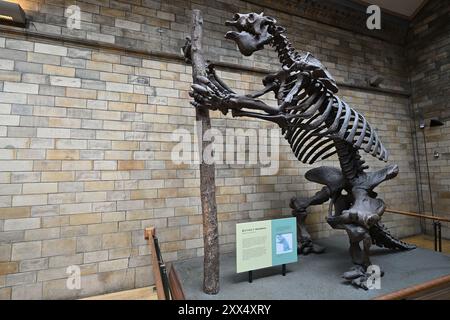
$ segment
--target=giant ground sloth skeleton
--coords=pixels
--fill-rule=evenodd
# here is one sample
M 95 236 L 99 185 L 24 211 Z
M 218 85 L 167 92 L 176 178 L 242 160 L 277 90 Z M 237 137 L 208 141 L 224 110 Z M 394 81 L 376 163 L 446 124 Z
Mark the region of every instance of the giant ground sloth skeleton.
M 374 188 L 384 181 L 394 178 L 398 173 L 398 165 L 390 165 L 376 172 L 366 172 L 367 166 L 358 151 L 362 150 L 383 161 L 387 161 L 388 153 L 374 129 L 362 114 L 360 114 L 337 96 L 338 89 L 335 80 L 323 65 L 309 53 L 303 54 L 295 50 L 285 34 L 285 29 L 277 24 L 274 18 L 254 13 L 235 15 L 233 21 L 227 21 L 226 25 L 234 27 L 237 31 L 229 31 L 225 37 L 236 42 L 241 53 L 247 57 L 268 45 L 276 50 L 282 67 L 280 71 L 266 76 L 263 80 L 264 89 L 259 92 L 241 96 L 232 91 L 216 74 L 213 66 L 209 64 L 207 77 L 198 77 L 198 83 L 193 85 L 191 95 L 195 99 L 192 103 L 195 107 L 219 110 L 226 115 L 230 110 L 234 118 L 244 116 L 266 120 L 278 124 L 297 159 L 303 163 L 311 164 L 337 154 L 341 169 L 322 166 L 308 171 L 305 178 L 325 186 L 311 198 L 292 198 L 290 205 L 297 219 L 299 234 L 299 253 L 322 252 L 322 248 L 313 244 L 304 224 L 309 206 L 321 204 L 330 200 L 327 221 L 332 228 L 346 230 L 350 241 L 350 253 L 354 266 L 342 276 L 357 286 L 367 289 L 366 281 L 370 275 L 367 270 L 370 263 L 369 250 L 372 244 L 390 249 L 407 250 L 415 248 L 391 236 L 379 221 L 386 207 L 384 202 L 377 198 Z M 278 103 L 277 108 L 268 105 L 257 98 L 269 92 L 274 93 Z M 183 52 L 189 53 L 188 42 Z

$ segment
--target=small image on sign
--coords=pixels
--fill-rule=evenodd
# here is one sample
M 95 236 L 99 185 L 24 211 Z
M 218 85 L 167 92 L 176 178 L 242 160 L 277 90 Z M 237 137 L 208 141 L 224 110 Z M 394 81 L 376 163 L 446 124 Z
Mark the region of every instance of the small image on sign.
M 289 253 L 293 251 L 293 237 L 292 233 L 286 233 L 284 234 L 277 234 L 276 237 L 276 253 L 277 255 Z

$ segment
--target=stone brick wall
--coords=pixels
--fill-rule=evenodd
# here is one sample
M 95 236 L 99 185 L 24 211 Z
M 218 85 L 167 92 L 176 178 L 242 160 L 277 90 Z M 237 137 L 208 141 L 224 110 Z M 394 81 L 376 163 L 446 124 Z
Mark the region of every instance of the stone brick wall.
M 444 126 L 432 128 L 427 127 L 424 132 L 426 136 L 432 195 L 435 214 L 443 216 L 450 217 L 450 144 L 449 140 L 450 132 L 449 122 L 450 118 L 450 3 L 446 1 L 429 1 L 428 5 L 424 8 L 412 23 L 408 41 L 408 55 L 410 67 L 413 108 L 416 114 L 422 113 L 427 120 L 433 117 L 438 117 L 444 122 Z M 429 188 L 423 139 L 423 133 L 420 129 L 417 134 L 418 142 L 418 156 L 420 172 L 420 185 L 422 192 L 422 205 L 424 211 L 431 212 Z M 443 225 L 443 237 L 450 238 L 450 231 L 447 223 Z M 433 158 L 434 150 L 442 155 L 437 159 Z M 434 231 L 429 223 L 426 231 L 430 233 Z
M 277 54 L 268 50 L 259 52 L 253 57 L 244 57 L 237 51 L 233 42 L 224 39 L 224 34 L 230 29 L 223 24 L 237 12 L 263 12 L 267 15 L 276 17 L 279 23 L 288 27 L 288 33 L 299 49 L 310 51 L 320 59 L 326 62 L 327 66 L 338 81 L 366 85 L 366 78 L 380 73 L 386 78 L 382 85 L 391 89 L 408 90 L 409 86 L 405 72 L 404 47 L 392 43 L 365 36 L 360 32 L 367 32 L 364 13 L 354 28 L 354 32 L 350 32 L 296 16 L 292 14 L 272 10 L 273 4 L 270 0 L 260 1 L 260 5 L 240 0 L 227 1 L 209 0 L 167 0 L 89 1 L 77 1 L 77 5 L 81 8 L 81 30 L 72 30 L 67 27 L 67 20 L 63 13 L 67 5 L 65 1 L 53 0 L 14 0 L 22 5 L 32 17 L 33 22 L 30 29 L 46 34 L 67 36 L 77 39 L 92 40 L 145 51 L 179 53 L 185 41 L 185 37 L 189 35 L 190 9 L 201 9 L 204 15 L 206 33 L 203 41 L 205 49 L 209 57 L 216 61 L 228 62 L 244 66 L 250 66 L 276 70 L 277 66 L 272 63 Z M 296 0 L 307 4 L 308 1 Z M 340 11 L 345 12 L 344 6 Z M 391 36 L 396 40 L 396 35 Z M 326 9 L 315 9 L 321 11 Z
M 19 33 L 3 32 L 0 38 L 0 299 L 36 298 L 51 299 L 74 298 L 153 284 L 149 252 L 143 237 L 143 228 L 156 225 L 165 261 L 172 261 L 202 255 L 202 237 L 197 167 L 193 165 L 174 165 L 170 156 L 174 144 L 170 134 L 179 127 L 193 131 L 194 111 L 189 104 L 190 68 L 178 59 L 166 59 L 150 54 L 129 53 L 127 49 L 176 52 L 183 43 L 191 8 L 201 8 L 205 14 L 208 54 L 215 59 L 232 63 L 235 67 L 221 70 L 220 75 L 241 94 L 261 88 L 262 73 L 239 70 L 239 65 L 273 68 L 275 54 L 267 50 L 252 58 L 243 59 L 231 44 L 223 40 L 224 20 L 237 11 L 255 11 L 262 8 L 242 1 L 223 2 L 153 1 L 77 1 L 83 12 L 82 29 L 73 31 L 65 28 L 64 1 L 19 1 L 33 20 L 34 33 L 66 37 L 63 42 L 35 35 L 26 37 Z M 257 165 L 222 165 L 217 168 L 217 197 L 220 226 L 220 241 L 223 252 L 233 250 L 235 224 L 246 220 L 278 217 L 291 214 L 287 204 L 293 195 L 313 194 L 319 186 L 307 182 L 302 175 L 312 167 L 299 164 L 284 141 L 281 146 L 280 171 L 274 176 L 261 176 Z M 311 51 L 328 66 L 339 82 L 364 86 L 368 77 L 378 73 L 385 78 L 384 87 L 398 90 L 408 90 L 403 47 L 301 18 L 266 10 L 288 26 L 288 31 L 296 46 Z M 341 86 L 340 96 L 363 113 L 377 129 L 382 140 L 391 153 L 391 161 L 400 164 L 400 175 L 378 190 L 390 208 L 417 211 L 412 132 L 407 96 Z M 236 119 L 214 113 L 213 126 L 220 128 L 275 128 L 271 124 L 249 119 Z M 384 220 L 397 236 L 415 234 L 419 229 L 415 220 L 386 214 Z M 334 233 L 325 222 L 325 207 L 313 209 L 309 221 L 313 237 L 324 237 Z M 68 290 L 66 268 L 71 265 L 81 266 L 82 290 Z M 81 46 L 67 37 L 96 40 Z M 367 155 L 368 164 L 374 169 L 384 166 Z M 335 158 L 319 165 L 338 165 Z M 103 43 L 116 44 L 116 48 L 106 48 Z M 274 103 L 272 96 L 266 102 Z

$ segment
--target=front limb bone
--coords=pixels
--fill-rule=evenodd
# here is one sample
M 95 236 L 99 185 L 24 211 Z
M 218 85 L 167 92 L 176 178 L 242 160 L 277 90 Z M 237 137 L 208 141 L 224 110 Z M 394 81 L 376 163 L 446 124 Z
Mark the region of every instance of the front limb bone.
M 287 124 L 287 115 L 280 112 L 278 108 L 272 107 L 268 105 L 260 100 L 247 96 L 239 96 L 229 91 L 219 84 L 217 84 L 205 77 L 198 77 L 196 84 L 192 85 L 192 90 L 190 94 L 195 100 L 191 103 L 196 107 L 203 107 L 212 110 L 220 110 L 223 114 L 227 114 L 230 109 L 233 113 L 233 116 L 245 116 L 262 119 L 274 122 L 280 125 L 280 127 L 285 127 Z M 245 111 L 241 109 L 247 109 L 261 111 L 263 113 Z
M 248 117 L 256 118 L 276 123 L 282 128 L 284 128 L 288 126 L 287 118 L 284 114 L 280 114 L 270 115 L 260 113 L 252 112 L 237 110 L 232 110 L 232 113 L 233 117 L 247 116 Z

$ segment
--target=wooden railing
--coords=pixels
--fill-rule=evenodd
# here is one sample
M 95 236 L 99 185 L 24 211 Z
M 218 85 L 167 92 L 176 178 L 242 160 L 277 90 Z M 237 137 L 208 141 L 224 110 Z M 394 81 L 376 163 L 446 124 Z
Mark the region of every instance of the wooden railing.
M 422 299 L 448 299 L 450 296 L 450 274 L 424 283 L 407 288 L 375 298 L 375 300 L 398 300 L 409 299 L 413 300 Z M 435 251 L 442 252 L 441 222 L 450 222 L 450 218 L 441 217 L 430 215 L 391 209 L 387 209 L 384 211 L 396 214 L 429 220 L 433 220 L 434 232 L 434 241 Z
M 150 227 L 145 229 L 144 234 L 145 239 L 148 240 L 151 252 L 152 260 L 152 265 L 155 284 L 158 300 L 171 300 L 169 281 L 167 274 L 167 270 L 162 257 L 159 246 L 158 239 L 156 236 L 154 227 Z
M 450 219 L 448 218 L 440 217 L 429 215 L 415 213 L 411 212 L 396 210 L 390 209 L 386 209 L 385 212 L 388 212 L 402 215 L 409 216 L 431 220 L 445 222 L 450 222 Z
M 421 218 L 434 221 L 433 222 L 434 236 L 434 247 L 435 251 L 442 252 L 442 245 L 441 226 L 441 222 L 450 222 L 449 218 L 433 216 L 433 215 L 420 214 L 412 212 L 403 211 L 391 209 L 386 209 L 385 212 L 388 212 L 412 217 Z
M 173 265 L 172 265 L 168 276 L 167 269 L 162 257 L 156 232 L 154 227 L 145 228 L 144 235 L 145 238 L 148 242 L 150 247 L 152 259 L 152 266 L 155 284 L 158 300 L 184 300 L 185 296 L 175 269 Z
M 414 300 L 438 300 L 449 299 L 450 295 L 450 274 L 421 284 L 406 288 L 401 290 L 377 297 L 373 300 L 401 300 L 405 299 Z

